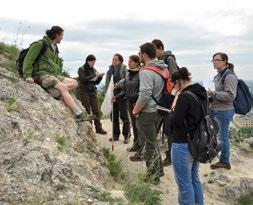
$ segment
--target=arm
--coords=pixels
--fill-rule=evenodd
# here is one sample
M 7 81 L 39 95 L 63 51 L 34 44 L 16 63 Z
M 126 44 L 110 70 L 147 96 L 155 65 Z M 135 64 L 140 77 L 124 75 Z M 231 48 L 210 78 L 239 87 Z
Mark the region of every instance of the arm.
M 149 101 L 152 95 L 153 85 L 152 74 L 151 72 L 153 71 L 146 70 L 142 70 L 140 74 L 140 81 L 139 96 L 133 112 L 134 113 L 139 113 Z
M 32 77 L 33 65 L 33 64 L 38 56 L 42 47 L 42 41 L 38 41 L 38 42 L 33 43 L 29 49 L 29 50 L 24 60 L 23 69 L 23 75 L 24 79 L 26 79 Z

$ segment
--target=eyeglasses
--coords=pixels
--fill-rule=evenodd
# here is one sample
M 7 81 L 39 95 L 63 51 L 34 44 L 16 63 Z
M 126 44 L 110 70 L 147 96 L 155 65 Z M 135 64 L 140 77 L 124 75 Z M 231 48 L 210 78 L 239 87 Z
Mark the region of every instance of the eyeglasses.
M 212 59 L 211 62 L 221 61 L 225 61 L 224 60 L 220 59 Z

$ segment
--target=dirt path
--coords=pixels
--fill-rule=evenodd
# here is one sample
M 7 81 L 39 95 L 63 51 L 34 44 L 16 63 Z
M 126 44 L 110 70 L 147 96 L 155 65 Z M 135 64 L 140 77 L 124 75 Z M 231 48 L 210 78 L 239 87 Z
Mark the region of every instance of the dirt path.
M 219 193 L 223 191 L 224 187 L 229 185 L 234 178 L 243 177 L 248 177 L 253 178 L 253 158 L 248 156 L 244 156 L 238 155 L 233 149 L 232 154 L 232 170 L 222 170 L 212 171 L 209 164 L 201 164 L 200 171 L 200 175 L 203 186 L 204 196 L 205 200 L 205 204 L 210 205 L 222 205 L 226 204 L 219 199 Z M 115 142 L 114 149 L 115 147 L 114 154 L 120 159 L 122 159 L 127 171 L 129 178 L 136 177 L 136 173 L 145 173 L 146 167 L 144 162 L 131 162 L 128 157 L 133 155 L 125 150 L 132 145 L 132 138 L 129 144 L 123 144 L 123 136 L 120 136 L 120 140 Z M 173 173 L 172 166 L 168 166 L 170 167 L 165 167 L 165 176 L 161 178 L 161 183 L 157 187 L 162 193 L 162 204 L 167 205 L 167 204 L 174 205 L 178 204 L 177 201 L 177 186 L 175 182 Z M 105 147 L 111 149 L 111 142 L 109 142 L 109 139 L 112 135 L 111 128 L 111 124 L 110 120 L 102 120 L 103 127 L 108 131 L 108 135 L 97 135 L 97 140 L 100 147 Z M 222 181 L 222 179 L 220 183 L 213 183 L 212 181 L 214 177 L 221 176 L 227 176 L 229 180 Z M 164 159 L 164 152 L 163 157 Z

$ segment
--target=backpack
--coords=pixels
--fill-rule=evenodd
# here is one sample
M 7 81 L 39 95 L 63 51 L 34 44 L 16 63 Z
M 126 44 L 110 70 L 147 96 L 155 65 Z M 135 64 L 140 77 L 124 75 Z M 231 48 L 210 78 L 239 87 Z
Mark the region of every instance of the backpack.
M 253 102 L 253 99 L 248 86 L 247 85 L 242 79 L 238 79 L 238 81 L 236 93 L 236 97 L 234 101 L 233 102 L 234 109 L 236 114 L 245 115 L 249 112 L 250 112 Z M 225 72 L 222 77 L 222 84 L 224 84 L 225 79 L 229 74 L 233 74 L 236 75 L 231 71 L 227 72 Z
M 162 116 L 169 114 L 171 106 L 173 102 L 174 98 L 174 96 L 170 94 L 171 90 L 172 90 L 174 85 L 170 80 L 170 73 L 168 69 L 166 69 L 165 73 L 158 68 L 154 66 L 146 66 L 142 68 L 145 69 L 147 69 L 155 72 L 159 74 L 164 80 L 165 81 L 163 90 L 161 98 L 158 100 L 152 95 L 152 99 L 156 102 L 157 106 L 157 111 L 158 109 L 159 114 L 164 115 Z
M 18 59 L 16 61 L 16 66 L 18 67 L 18 71 L 21 77 L 23 77 L 23 66 L 24 60 L 30 48 L 33 43 L 27 48 L 22 50 L 21 49 Z M 42 46 L 39 54 L 36 58 L 33 64 L 33 66 L 37 63 L 44 54 L 46 51 L 48 46 L 44 40 L 42 40 Z
M 175 55 L 173 55 L 170 51 L 166 51 L 165 53 L 164 51 L 164 57 L 163 59 L 165 64 L 169 66 L 168 67 L 170 74 L 172 74 L 178 70 L 179 69 L 179 65 L 178 67 L 176 60 Z M 172 70 L 171 64 L 175 64 L 176 67 L 177 68 Z
M 197 128 L 192 138 L 191 135 L 190 137 L 186 119 L 184 122 L 186 129 L 187 133 L 188 145 L 190 152 L 194 160 L 198 161 L 202 163 L 207 163 L 207 162 L 211 163 L 212 160 L 217 156 L 220 151 L 220 146 L 218 143 L 218 136 L 219 128 L 218 123 L 214 118 L 214 117 L 209 114 L 209 105 L 208 100 L 204 109 L 204 106 L 200 101 L 197 96 L 197 95 L 190 91 L 185 91 L 183 92 L 187 93 L 193 97 L 196 102 L 200 105 L 202 110 L 203 116 L 198 124 Z

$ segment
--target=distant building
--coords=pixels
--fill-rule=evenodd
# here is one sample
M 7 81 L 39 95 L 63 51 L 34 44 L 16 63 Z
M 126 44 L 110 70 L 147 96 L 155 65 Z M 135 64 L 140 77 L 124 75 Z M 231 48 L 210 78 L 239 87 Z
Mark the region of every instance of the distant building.
M 239 127 L 241 128 L 246 127 L 253 127 L 253 110 L 252 108 L 249 114 L 248 112 L 248 114 L 244 116 L 240 115 L 235 115 L 233 119 L 234 123 Z

